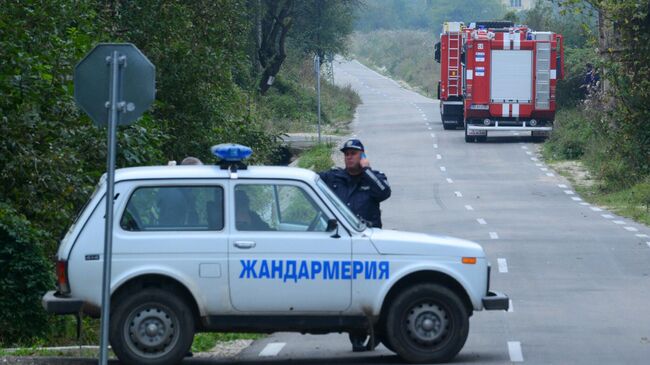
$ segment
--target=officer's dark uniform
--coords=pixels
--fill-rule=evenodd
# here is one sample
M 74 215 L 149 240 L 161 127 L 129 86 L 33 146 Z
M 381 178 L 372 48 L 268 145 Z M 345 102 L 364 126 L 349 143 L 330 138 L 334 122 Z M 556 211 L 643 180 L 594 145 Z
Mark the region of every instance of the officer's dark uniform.
M 391 194 L 391 190 L 384 173 L 365 167 L 360 175 L 354 176 L 350 175 L 345 169 L 338 168 L 334 168 L 329 171 L 318 173 L 323 180 L 342 201 L 347 204 L 351 211 L 368 222 L 373 227 L 382 227 L 380 207 L 380 202 L 389 198 Z M 354 149 L 364 151 L 364 147 L 359 140 L 351 139 L 346 142 L 341 150 Z

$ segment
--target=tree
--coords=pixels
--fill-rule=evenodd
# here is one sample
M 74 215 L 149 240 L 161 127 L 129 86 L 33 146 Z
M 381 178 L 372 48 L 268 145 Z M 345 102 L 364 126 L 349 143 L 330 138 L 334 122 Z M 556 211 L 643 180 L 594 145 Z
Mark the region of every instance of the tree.
M 259 87 L 260 93 L 264 94 L 269 89 L 278 73 L 282 64 L 285 60 L 287 56 L 286 51 L 286 41 L 287 35 L 293 23 L 294 9 L 294 0 L 261 0 L 263 15 L 261 21 L 261 41 L 258 53 L 258 57 L 262 70 L 262 74 L 260 78 Z
M 320 0 L 302 1 L 297 7 L 294 24 L 290 36 L 297 48 L 305 54 L 316 54 L 320 57 L 321 63 L 325 62 L 326 55 L 345 54 L 347 50 L 348 36 L 352 33 L 355 10 L 359 7 L 360 2 L 355 0 L 340 0 L 336 1 Z

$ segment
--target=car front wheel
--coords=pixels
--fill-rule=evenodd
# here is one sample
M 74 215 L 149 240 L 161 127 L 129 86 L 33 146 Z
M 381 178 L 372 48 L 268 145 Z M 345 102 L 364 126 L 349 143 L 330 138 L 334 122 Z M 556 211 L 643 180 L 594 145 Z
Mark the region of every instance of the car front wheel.
M 147 288 L 137 292 L 133 292 L 115 298 L 110 325 L 110 341 L 114 351 L 123 364 L 175 364 L 180 362 L 189 350 L 193 340 L 194 330 L 194 317 L 191 310 L 186 301 L 170 292 L 162 289 L 154 288 Z
M 463 347 L 467 338 L 469 330 L 469 319 L 467 311 L 459 297 L 452 291 L 445 287 L 434 284 L 418 284 L 406 289 L 396 296 L 390 307 L 387 315 L 386 328 L 387 334 L 390 338 L 390 343 L 396 353 L 405 360 L 413 363 L 436 362 L 446 362 L 454 358 Z

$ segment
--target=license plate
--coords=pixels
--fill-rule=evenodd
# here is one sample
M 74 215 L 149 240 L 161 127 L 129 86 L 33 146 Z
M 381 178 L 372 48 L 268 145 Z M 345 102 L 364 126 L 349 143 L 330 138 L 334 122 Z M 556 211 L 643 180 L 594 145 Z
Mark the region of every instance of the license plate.
M 480 136 L 487 135 L 487 131 L 483 130 L 478 130 L 468 129 L 467 134 L 470 136 Z

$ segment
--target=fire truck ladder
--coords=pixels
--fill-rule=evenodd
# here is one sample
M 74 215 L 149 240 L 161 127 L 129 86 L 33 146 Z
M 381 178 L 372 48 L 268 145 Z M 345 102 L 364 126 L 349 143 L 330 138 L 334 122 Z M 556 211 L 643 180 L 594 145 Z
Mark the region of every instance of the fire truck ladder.
M 448 36 L 448 83 L 448 96 L 459 96 L 461 91 L 460 59 L 461 47 L 461 40 L 462 34 L 459 32 L 450 32 Z

